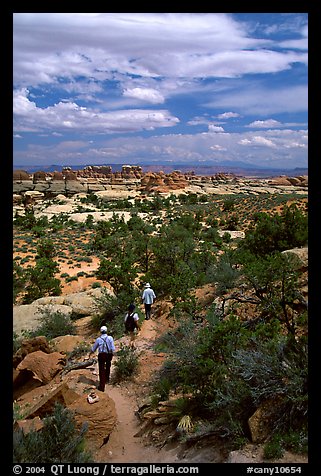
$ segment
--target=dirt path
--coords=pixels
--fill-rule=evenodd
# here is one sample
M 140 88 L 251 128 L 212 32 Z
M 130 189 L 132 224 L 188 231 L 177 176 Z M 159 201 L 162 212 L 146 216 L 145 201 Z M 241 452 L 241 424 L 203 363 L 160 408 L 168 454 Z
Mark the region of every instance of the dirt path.
M 116 406 L 117 420 L 116 427 L 110 436 L 108 443 L 100 449 L 95 458 L 97 462 L 132 463 L 155 463 L 159 462 L 166 463 L 178 461 L 176 455 L 171 452 L 164 450 L 159 450 L 153 446 L 146 445 L 140 436 L 135 436 L 140 429 L 140 425 L 135 413 L 135 405 L 133 397 L 129 394 L 126 394 L 126 390 L 117 386 L 109 386 L 106 392 L 114 401 Z
M 123 382 L 120 384 L 111 384 L 107 386 L 105 392 L 112 398 L 115 403 L 117 418 L 117 423 L 115 428 L 111 434 L 108 441 L 95 455 L 95 461 L 100 462 L 129 463 L 171 463 L 180 461 L 176 455 L 177 450 L 171 450 L 159 449 L 146 440 L 141 436 L 137 435 L 142 425 L 135 413 L 138 408 L 139 399 L 142 398 L 139 394 L 144 394 L 144 388 L 153 369 L 153 360 L 160 360 L 157 356 L 153 358 L 152 353 L 152 349 L 159 325 L 156 320 L 143 321 L 141 330 L 135 340 L 135 347 L 141 354 L 141 359 L 140 370 L 134 382 Z M 129 344 L 127 336 L 115 341 L 116 350 L 120 348 L 121 343 Z M 111 371 L 111 380 L 112 382 L 113 368 L 118 355 L 116 354 L 113 360 Z

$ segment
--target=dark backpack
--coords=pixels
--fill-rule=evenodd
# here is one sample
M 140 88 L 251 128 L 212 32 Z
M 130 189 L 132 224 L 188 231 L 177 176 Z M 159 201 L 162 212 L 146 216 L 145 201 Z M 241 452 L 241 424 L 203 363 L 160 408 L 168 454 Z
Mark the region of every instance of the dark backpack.
M 134 319 L 134 313 L 130 314 L 129 312 L 128 314 L 125 323 L 125 327 L 126 331 L 133 332 L 136 327 L 136 321 Z

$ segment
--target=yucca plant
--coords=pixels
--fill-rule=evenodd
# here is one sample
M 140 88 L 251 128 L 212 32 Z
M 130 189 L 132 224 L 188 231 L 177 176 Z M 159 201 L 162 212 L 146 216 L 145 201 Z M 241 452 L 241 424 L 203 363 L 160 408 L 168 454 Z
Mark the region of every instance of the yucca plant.
M 177 426 L 177 430 L 180 432 L 184 433 L 188 433 L 192 432 L 194 426 L 192 423 L 191 418 L 189 415 L 185 415 L 181 417 Z

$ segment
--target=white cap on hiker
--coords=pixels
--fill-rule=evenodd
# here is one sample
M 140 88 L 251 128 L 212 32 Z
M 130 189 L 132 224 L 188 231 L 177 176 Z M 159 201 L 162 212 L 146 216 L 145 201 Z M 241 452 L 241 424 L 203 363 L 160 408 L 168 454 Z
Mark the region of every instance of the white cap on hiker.
M 146 283 L 145 286 L 146 287 L 150 288 L 148 287 L 150 287 L 150 283 Z
M 106 326 L 102 326 L 100 329 L 101 333 L 107 333 L 107 327 Z

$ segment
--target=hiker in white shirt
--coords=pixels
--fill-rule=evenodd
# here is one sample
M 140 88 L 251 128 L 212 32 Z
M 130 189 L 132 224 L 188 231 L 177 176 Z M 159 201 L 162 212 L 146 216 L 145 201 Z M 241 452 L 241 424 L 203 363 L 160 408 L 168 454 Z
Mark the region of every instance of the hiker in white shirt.
M 156 298 L 156 296 L 153 290 L 150 285 L 150 283 L 146 283 L 144 287 L 144 290 L 142 294 L 142 301 L 144 305 L 145 309 L 145 318 L 146 320 L 150 319 L 151 315 L 151 308 L 153 303 Z

